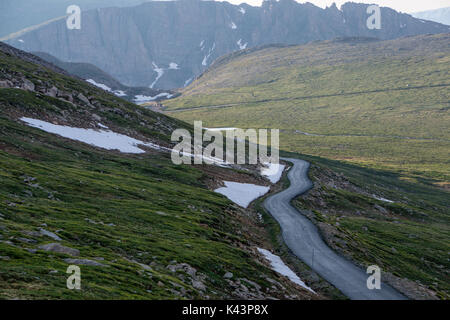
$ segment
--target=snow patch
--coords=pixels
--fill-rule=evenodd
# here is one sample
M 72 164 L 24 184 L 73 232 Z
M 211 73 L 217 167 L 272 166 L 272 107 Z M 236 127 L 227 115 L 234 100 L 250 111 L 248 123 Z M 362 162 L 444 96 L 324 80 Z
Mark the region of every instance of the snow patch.
M 265 176 L 266 177 L 274 184 L 278 182 L 280 180 L 284 170 L 285 166 L 286 165 L 270 163 L 265 163 L 264 166 L 266 166 L 261 168 L 261 175 Z
M 146 146 L 155 149 L 160 150 L 163 148 L 153 143 L 147 143 L 122 134 L 116 133 L 109 130 L 98 130 L 72 127 L 61 125 L 56 125 L 45 121 L 24 117 L 23 116 L 20 120 L 24 121 L 29 126 L 41 129 L 43 131 L 59 135 L 63 137 L 89 144 L 98 147 L 109 150 L 118 150 L 124 153 L 133 153 L 137 154 L 141 153 L 145 153 L 145 150 L 139 148 L 138 145 Z
M 101 83 L 97 83 L 95 80 L 91 79 L 87 79 L 86 82 L 90 83 L 95 86 L 104 90 L 108 92 L 111 92 L 112 91 L 111 88 L 106 85 Z
M 382 198 L 384 197 L 379 197 L 375 195 L 373 195 L 373 198 L 377 199 L 377 200 L 389 203 L 394 203 L 394 201 L 388 199 Z
M 207 66 L 208 62 L 208 60 L 211 55 L 215 49 L 215 42 L 212 47 L 209 49 L 208 53 L 204 58 L 202 62 L 203 67 L 204 66 Z
M 127 95 L 124 91 L 120 90 L 117 90 L 113 91 L 110 87 L 106 85 L 101 83 L 97 83 L 95 80 L 91 79 L 90 79 L 85 80 L 85 81 L 105 91 L 112 93 L 117 96 L 120 97 L 127 96 Z
M 259 186 L 254 184 L 241 183 L 226 181 L 224 181 L 225 187 L 222 187 L 215 190 L 214 191 L 221 194 L 225 196 L 232 201 L 240 206 L 246 208 L 254 200 L 262 196 L 267 193 L 270 189 L 270 187 L 263 186 Z
M 229 127 L 226 127 L 222 128 L 202 128 L 209 131 L 226 131 L 237 130 L 237 128 Z
M 246 11 L 244 8 L 240 7 L 239 6 L 239 10 L 243 15 L 247 12 Z
M 24 43 L 24 40 L 22 39 L 18 39 L 18 42 Z
M 184 86 L 185 87 L 189 85 L 194 79 L 194 76 L 190 78 L 185 81 Z
M 155 63 L 156 62 L 152 62 L 153 68 L 154 68 L 153 71 L 155 71 L 157 74 L 156 78 L 150 86 L 150 88 L 154 88 L 154 87 L 158 80 L 162 77 L 164 73 L 164 69 L 158 67 Z
M 120 90 L 117 90 L 113 92 L 116 96 L 120 97 L 127 96 L 127 95 L 124 91 Z
M 243 50 L 247 48 L 248 43 L 243 44 L 242 39 L 239 39 L 237 42 L 238 47 L 239 45 L 240 50 Z
M 160 93 L 154 96 L 136 95 L 134 100 L 133 98 L 133 101 L 138 104 L 153 101 L 159 98 L 165 97 L 169 99 L 174 95 L 166 92 L 162 92 L 164 93 Z
M 286 266 L 279 256 L 273 254 L 269 251 L 265 249 L 259 248 L 256 249 L 265 257 L 265 259 L 269 261 L 273 270 L 278 273 L 288 278 L 293 282 L 308 290 L 313 293 L 316 293 L 312 289 L 305 284 L 287 265 Z
M 174 70 L 178 70 L 179 68 L 178 64 L 174 62 L 171 62 L 169 65 L 169 69 Z
M 234 30 L 235 29 L 237 29 L 237 27 L 235 23 L 233 22 L 232 21 L 229 25 L 230 28 Z

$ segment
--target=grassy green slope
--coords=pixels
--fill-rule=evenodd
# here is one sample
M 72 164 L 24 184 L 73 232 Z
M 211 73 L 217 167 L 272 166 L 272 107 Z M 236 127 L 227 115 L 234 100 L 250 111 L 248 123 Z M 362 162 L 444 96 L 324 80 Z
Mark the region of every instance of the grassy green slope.
M 207 127 L 280 128 L 280 144 L 285 156 L 297 157 L 297 153 L 303 153 L 301 157 L 313 163 L 311 177 L 315 182 L 315 189 L 295 202 L 299 207 L 311 211 L 308 215 L 318 226 L 330 246 L 363 266 L 378 264 L 384 271 L 411 282 L 392 280 L 392 284 L 403 289 L 416 298 L 430 298 L 426 290 L 431 289 L 437 297 L 448 298 L 449 204 L 448 191 L 436 187 L 448 187 L 450 143 L 449 87 L 450 35 L 413 37 L 383 42 L 332 41 L 315 43 L 303 46 L 273 47 L 243 51 L 221 58 L 195 82 L 184 90 L 179 98 L 165 102 L 166 113 L 187 121 L 202 120 Z M 395 201 L 388 203 L 374 199 L 373 194 Z M 323 177 L 323 172 L 331 172 L 329 177 Z
M 277 292 L 269 293 L 273 284 L 267 278 L 277 279 L 276 275 L 252 255 L 249 238 L 251 234 L 244 233 L 237 221 L 241 219 L 239 210 L 222 196 L 207 190 L 203 181 L 204 173 L 194 167 L 173 165 L 169 155 L 150 151 L 146 154 L 128 155 L 113 151 L 107 151 L 56 136 L 28 126 L 17 120 L 21 115 L 88 128 L 93 123 L 93 114 L 114 131 L 168 145 L 172 129 L 180 127 L 190 128 L 187 124 L 149 111 L 108 94 L 85 83 L 6 54 L 0 51 L 0 78 L 7 77 L 13 82 L 25 78 L 39 86 L 55 86 L 77 97 L 77 93 L 83 93 L 95 105 L 89 106 L 75 98 L 73 103 L 38 93 L 14 88 L 0 89 L 0 299 L 143 299 L 222 298 L 238 297 L 234 280 L 239 279 L 255 294 L 258 290 L 250 281 L 270 290 L 267 294 L 285 298 L 284 294 L 295 294 L 299 297 L 310 297 L 287 283 L 285 292 L 277 288 Z M 59 235 L 61 245 L 80 250 L 80 256 L 75 258 L 96 261 L 106 266 L 81 266 L 82 290 L 67 290 L 66 284 L 69 255 L 41 250 L 38 246 L 59 241 L 38 233 L 41 228 Z M 166 266 L 187 263 L 198 271 L 194 276 L 187 268 L 173 272 Z M 222 278 L 226 271 L 234 274 L 233 282 Z M 207 286 L 204 291 L 199 282 Z
M 182 97 L 165 102 L 167 113 L 186 121 L 203 120 L 206 127 L 233 126 L 247 128 L 281 128 L 280 144 L 286 150 L 321 156 L 403 173 L 410 178 L 426 178 L 431 183 L 446 184 L 449 180 L 449 154 L 450 148 L 448 79 L 450 56 L 450 35 L 442 35 L 413 37 L 382 42 L 348 40 L 313 43 L 305 46 L 275 47 L 240 52 L 220 59 L 202 76 L 182 92 Z

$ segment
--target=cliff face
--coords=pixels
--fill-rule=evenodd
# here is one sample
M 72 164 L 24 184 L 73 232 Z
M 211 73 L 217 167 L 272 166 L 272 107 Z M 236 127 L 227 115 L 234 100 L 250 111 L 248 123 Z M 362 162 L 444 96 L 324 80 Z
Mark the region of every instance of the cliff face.
M 132 86 L 149 86 L 155 88 L 173 88 L 187 85 L 219 56 L 238 50 L 270 43 L 300 44 L 316 40 L 324 40 L 339 37 L 376 37 L 382 39 L 391 39 L 404 36 L 431 33 L 445 33 L 450 31 L 450 27 L 433 22 L 423 21 L 387 8 L 382 8 L 382 30 L 369 30 L 365 24 L 369 15 L 366 13 L 367 5 L 351 3 L 346 3 L 340 11 L 335 5 L 324 10 L 311 4 L 300 4 L 292 0 L 265 1 L 261 7 L 252 7 L 244 4 L 237 6 L 224 2 L 215 2 L 191 0 L 174 2 L 149 2 L 135 7 L 121 8 L 108 8 L 82 12 L 82 30 L 67 30 L 65 20 L 52 23 L 7 42 L 25 51 L 39 51 L 46 52 L 64 61 L 91 63 L 104 70 L 124 84 Z

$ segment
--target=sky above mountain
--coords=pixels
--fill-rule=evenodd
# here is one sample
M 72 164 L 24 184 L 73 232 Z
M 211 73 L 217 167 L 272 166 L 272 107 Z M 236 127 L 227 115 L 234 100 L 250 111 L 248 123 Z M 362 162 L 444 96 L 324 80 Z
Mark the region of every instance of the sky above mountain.
M 448 0 L 426 0 L 428 1 L 420 0 L 353 0 L 352 2 L 373 4 L 377 4 L 381 6 L 389 7 L 401 12 L 410 13 L 429 10 L 447 7 L 449 3 Z M 320 7 L 324 8 L 332 5 L 334 1 L 338 7 L 343 4 L 351 0 L 315 0 L 301 1 L 297 0 L 297 2 L 303 3 L 308 2 L 312 3 Z M 226 0 L 229 2 L 235 4 L 240 4 L 244 2 L 250 5 L 259 6 L 263 0 Z

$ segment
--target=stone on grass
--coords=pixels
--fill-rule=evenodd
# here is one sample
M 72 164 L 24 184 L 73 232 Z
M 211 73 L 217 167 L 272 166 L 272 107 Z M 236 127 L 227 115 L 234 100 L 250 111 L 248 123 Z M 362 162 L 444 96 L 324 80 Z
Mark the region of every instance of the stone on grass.
M 80 253 L 78 249 L 75 249 L 64 246 L 58 243 L 49 243 L 51 244 L 42 245 L 38 247 L 38 248 L 42 250 L 51 252 L 62 253 L 67 254 L 71 256 L 79 256 Z

